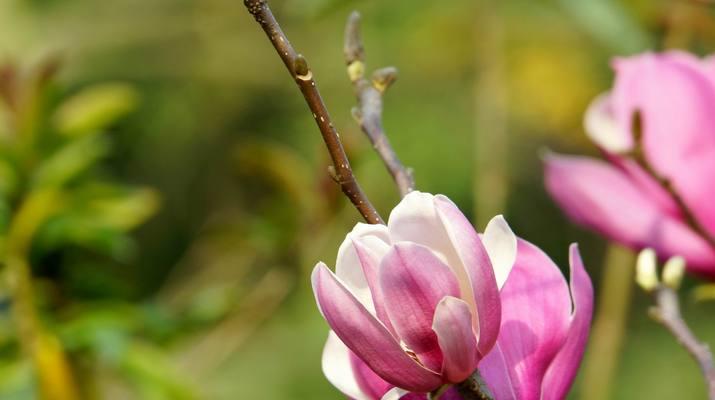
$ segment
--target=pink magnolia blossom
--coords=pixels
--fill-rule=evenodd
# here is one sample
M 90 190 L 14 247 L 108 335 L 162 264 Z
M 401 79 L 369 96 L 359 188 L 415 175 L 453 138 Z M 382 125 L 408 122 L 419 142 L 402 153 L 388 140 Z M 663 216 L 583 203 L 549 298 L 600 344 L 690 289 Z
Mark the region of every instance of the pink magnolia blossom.
M 414 192 L 404 198 L 391 214 L 387 226 L 358 224 L 340 246 L 335 275 L 321 262 L 313 271 L 313 287 L 320 310 L 332 329 L 323 353 L 323 369 L 329 381 L 353 399 L 396 399 L 407 392 L 403 399 L 425 399 L 424 393 L 444 385 L 463 381 L 479 368 L 498 399 L 528 399 L 541 397 L 541 382 L 548 382 L 552 395 L 545 394 L 543 398 L 556 399 L 568 390 L 581 357 L 590 325 L 592 290 L 575 248 L 572 249 L 572 293 L 577 308 L 573 313 L 568 286 L 556 266 L 534 246 L 517 240 L 502 217 L 493 218 L 481 238 L 457 207 L 445 196 Z M 447 400 L 460 398 L 451 388 L 442 398 Z
M 547 255 L 536 246 L 520 239 L 516 262 L 501 292 L 502 318 L 500 333 L 495 348 L 480 362 L 479 371 L 496 400 L 557 400 L 565 398 L 574 380 L 584 352 L 589 333 L 593 309 L 593 290 L 590 279 L 584 269 L 576 244 L 570 246 L 570 287 L 565 280 L 559 269 Z
M 546 157 L 545 182 L 548 191 L 573 220 L 597 231 L 611 239 L 637 249 L 652 247 L 662 259 L 678 255 L 685 257 L 692 272 L 715 278 L 715 250 L 705 238 L 715 236 L 715 114 L 715 60 L 709 59 L 701 60 L 683 52 L 670 52 L 661 54 L 648 53 L 615 61 L 616 80 L 611 91 L 597 98 L 586 113 L 585 126 L 588 135 L 605 154 L 607 162 L 587 157 L 552 155 Z M 667 190 L 654 178 L 654 174 L 661 179 L 667 180 L 705 233 L 699 233 L 689 225 L 683 210 Z M 639 144 L 633 129 L 636 115 L 640 115 L 641 137 Z M 633 155 L 638 151 L 652 171 L 648 173 Z

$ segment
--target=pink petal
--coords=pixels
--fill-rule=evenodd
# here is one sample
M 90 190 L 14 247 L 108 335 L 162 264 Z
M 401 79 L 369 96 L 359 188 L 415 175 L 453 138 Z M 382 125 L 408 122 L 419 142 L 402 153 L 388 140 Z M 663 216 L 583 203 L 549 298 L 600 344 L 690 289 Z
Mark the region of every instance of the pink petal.
M 398 337 L 413 351 L 426 367 L 434 371 L 440 371 L 442 364 L 442 356 L 436 335 L 432 328 L 434 313 L 438 303 L 444 296 L 459 296 L 458 284 L 451 270 L 435 255 L 426 247 L 408 242 L 401 242 L 394 245 L 382 261 L 379 272 L 379 282 L 385 296 L 384 300 L 386 309 Z
M 463 298 L 469 303 L 473 302 L 470 298 L 472 292 L 470 278 L 440 217 L 437 212 L 435 204 L 435 195 L 414 191 L 404 197 L 398 205 L 392 210 L 388 222 L 388 228 L 392 242 L 407 241 L 423 245 L 427 247 L 441 258 L 452 270 L 457 279 Z
M 441 385 L 441 376 L 419 365 L 402 349 L 400 345 L 381 323 L 362 305 L 323 263 L 318 263 L 312 274 L 313 290 L 320 310 L 328 323 L 343 343 L 367 364 L 378 375 L 394 385 L 418 392 L 427 392 Z
M 594 229 L 613 240 L 635 248 L 653 247 L 663 259 L 680 254 L 687 259 L 689 268 L 695 272 L 715 277 L 715 251 L 700 237 L 682 222 L 663 212 L 661 206 L 648 197 L 621 171 L 606 163 L 585 157 L 575 157 L 555 155 L 549 155 L 545 162 L 545 182 L 547 190 L 566 213 L 576 222 Z
M 384 225 L 358 223 L 346 237 L 339 248 L 338 253 L 336 267 L 336 274 L 348 288 L 368 310 L 374 313 L 375 309 L 367 279 L 365 277 L 362 263 L 353 245 L 353 240 L 360 240 L 363 246 L 367 248 L 378 257 L 382 257 L 388 251 L 390 242 L 387 229 Z
M 381 400 L 428 400 L 426 394 L 422 393 L 410 393 L 398 388 L 394 388 L 384 396 Z M 463 398 L 454 387 L 451 387 L 442 394 L 439 399 L 442 400 L 463 400 Z
M 369 397 L 358 382 L 353 370 L 351 358 L 355 356 L 352 353 L 342 342 L 333 331 L 330 331 L 323 351 L 322 360 L 322 368 L 325 375 L 329 382 L 344 394 L 354 399 L 369 399 Z
M 527 242 L 519 240 L 517 261 L 501 293 L 502 303 L 502 323 L 497 345 L 480 363 L 479 369 L 487 384 L 497 398 L 514 398 L 522 400 L 538 399 L 542 384 L 542 380 L 548 367 L 566 340 L 570 321 L 571 302 L 567 284 L 557 266 L 538 248 Z
M 478 235 L 471 224 L 453 202 L 444 196 L 439 195 L 434 197 L 434 204 L 442 224 L 465 270 L 470 283 L 466 288 L 469 292 L 463 293 L 462 297 L 476 312 L 474 327 L 479 339 L 478 344 L 480 354 L 484 355 L 492 348 L 496 340 L 501 319 L 501 306 L 498 288 L 494 272 L 490 258 Z
M 378 318 L 394 336 L 395 332 L 387 314 L 384 303 L 382 290 L 378 282 L 378 269 L 381 258 L 358 238 L 353 239 L 353 247 L 357 255 L 360 262 L 360 266 L 363 272 L 369 288 L 376 313 Z
M 384 380 L 372 371 L 369 366 L 353 353 L 351 351 L 350 356 L 351 366 L 358 384 L 367 395 L 365 399 L 380 399 L 394 386 Z
M 559 400 L 565 398 L 573 382 L 581 362 L 589 334 L 593 310 L 593 288 L 589 277 L 585 270 L 576 244 L 572 244 L 570 250 L 571 281 L 570 285 L 574 309 L 572 314 L 570 327 L 566 341 L 547 371 L 542 387 L 542 400 Z
M 467 303 L 458 298 L 447 296 L 442 299 L 437 306 L 434 316 L 433 329 L 437 335 L 440 348 L 444 357 L 442 371 L 443 375 L 448 382 L 455 383 L 461 382 L 467 378 L 476 370 L 478 357 L 476 336 L 472 328 L 472 314 Z
M 715 235 L 715 204 L 711 182 L 715 182 L 715 87 L 714 79 L 706 71 L 705 64 L 679 53 L 654 54 L 650 53 L 615 61 L 616 78 L 611 97 L 612 106 L 617 120 L 622 127 L 631 127 L 634 112 L 641 112 L 645 157 L 662 176 L 669 179 L 702 224 Z

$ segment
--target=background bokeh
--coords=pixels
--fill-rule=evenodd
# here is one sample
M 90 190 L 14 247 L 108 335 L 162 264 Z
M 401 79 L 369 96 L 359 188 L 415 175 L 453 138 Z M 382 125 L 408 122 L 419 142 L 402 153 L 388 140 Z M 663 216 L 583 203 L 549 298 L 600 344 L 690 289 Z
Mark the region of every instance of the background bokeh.
M 327 175 L 328 158 L 309 111 L 270 45 L 239 0 L 0 0 L 0 253 L 12 247 L 12 234 L 34 220 L 27 260 L 31 269 L 42 340 L 33 341 L 43 371 L 38 374 L 23 350 L 23 317 L 12 314 L 18 266 L 3 265 L 0 289 L 0 398 L 29 399 L 66 384 L 88 399 L 325 399 L 341 397 L 322 376 L 319 359 L 328 327 L 315 309 L 308 273 L 319 259 L 333 264 L 339 242 L 359 218 Z M 598 398 L 610 375 L 611 399 L 704 398 L 705 391 L 695 363 L 647 314 L 649 299 L 632 285 L 632 255 L 569 223 L 544 193 L 540 155 L 547 150 L 596 154 L 581 130 L 582 115 L 589 101 L 612 83 L 609 59 L 650 49 L 681 48 L 707 55 L 715 44 L 715 12 L 707 1 L 667 0 L 480 0 L 430 1 L 274 0 L 273 9 L 296 48 L 307 57 L 365 191 L 385 217 L 400 198 L 389 177 L 349 113 L 355 102 L 342 57 L 342 35 L 346 17 L 353 8 L 362 12 L 368 68 L 397 65 L 400 79 L 386 94 L 384 121 L 389 137 L 404 163 L 414 168 L 418 189 L 450 196 L 481 228 L 492 215 L 503 212 L 516 233 L 542 247 L 562 266 L 567 266 L 567 244 L 578 241 L 598 291 L 598 310 L 607 309 L 593 335 L 604 338 L 606 346 L 589 352 L 571 398 Z M 686 318 L 702 338 L 715 344 L 714 304 L 693 300 L 691 279 L 682 291 Z M 621 329 L 619 311 L 627 318 Z M 610 262 L 609 277 L 601 273 Z

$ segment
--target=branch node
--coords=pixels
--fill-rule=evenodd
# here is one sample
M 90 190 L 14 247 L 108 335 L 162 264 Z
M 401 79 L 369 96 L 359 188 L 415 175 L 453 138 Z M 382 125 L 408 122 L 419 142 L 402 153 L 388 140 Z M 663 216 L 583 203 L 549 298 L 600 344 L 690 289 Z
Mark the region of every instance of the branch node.
M 398 72 L 397 68 L 393 67 L 386 67 L 374 71 L 372 75 L 372 83 L 375 88 L 382 94 L 396 81 L 398 76 Z
M 293 71 L 296 78 L 305 81 L 312 79 L 312 72 L 309 67 L 306 58 L 301 54 L 297 54 L 293 64 Z
M 365 66 L 364 62 L 360 61 L 354 61 L 348 64 L 347 69 L 348 75 L 351 82 L 355 82 L 363 78 L 365 70 Z
M 355 106 L 351 108 L 351 115 L 356 122 L 360 125 L 362 125 L 363 117 L 362 111 L 361 111 L 359 107 Z
M 340 179 L 337 172 L 335 167 L 333 165 L 329 165 L 327 168 L 328 173 L 333 181 L 339 184 L 340 184 Z

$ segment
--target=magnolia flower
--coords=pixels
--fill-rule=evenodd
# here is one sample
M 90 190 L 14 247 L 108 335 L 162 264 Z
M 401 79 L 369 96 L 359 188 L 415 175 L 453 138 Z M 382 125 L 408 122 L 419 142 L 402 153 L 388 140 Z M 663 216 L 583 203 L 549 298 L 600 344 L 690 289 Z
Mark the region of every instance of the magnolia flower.
M 326 350 L 332 351 L 331 341 L 339 340 L 376 375 L 393 386 L 415 392 L 430 392 L 445 384 L 461 382 L 475 370 L 479 361 L 491 350 L 497 339 L 501 318 L 501 305 L 498 288 L 503 285 L 513 264 L 517 240 L 502 217 L 496 217 L 488 225 L 482 238 L 476 233 L 467 219 L 447 197 L 412 191 L 392 211 L 387 226 L 358 224 L 348 235 L 339 249 L 335 275 L 322 263 L 317 264 L 312 275 L 313 289 L 321 312 L 333 331 Z M 373 398 L 348 386 L 344 371 L 330 368 L 325 371 L 331 383 L 353 398 Z
M 590 323 L 592 290 L 575 248 L 572 249 L 572 294 L 555 265 L 533 245 L 517 240 L 502 217 L 493 218 L 481 238 L 457 207 L 444 196 L 412 192 L 391 213 L 387 226 L 358 224 L 340 246 L 335 275 L 321 262 L 313 271 L 313 287 L 320 310 L 332 329 L 323 353 L 323 369 L 329 381 L 345 394 L 356 399 L 396 399 L 411 390 L 403 399 L 425 399 L 424 393 L 467 378 L 478 368 L 499 399 L 528 399 L 541 397 L 541 382 L 548 382 L 549 391 L 543 398 L 558 398 L 568 390 L 581 358 Z M 453 388 L 440 398 L 447 400 L 461 398 Z M 577 309 L 572 312 L 571 295 Z
M 502 322 L 497 342 L 492 351 L 479 363 L 479 371 L 496 400 L 557 400 L 565 398 L 574 380 L 584 352 L 589 333 L 593 309 L 593 288 L 583 265 L 576 244 L 571 245 L 569 257 L 570 265 L 570 286 L 565 280 L 560 270 L 547 255 L 534 245 L 520 239 L 518 243 L 517 260 L 500 294 L 502 306 Z
M 652 247 L 662 259 L 678 255 L 684 256 L 691 271 L 715 278 L 715 250 L 710 243 L 715 234 L 715 138 L 715 59 L 700 60 L 681 51 L 660 54 L 649 53 L 615 61 L 616 80 L 613 89 L 595 100 L 586 113 L 585 128 L 589 136 L 605 154 L 608 162 L 582 157 L 551 155 L 546 157 L 545 180 L 547 190 L 572 219 L 603 234 L 611 239 L 637 249 Z M 659 179 L 666 180 L 682 204 L 660 183 Z M 688 212 L 700 229 L 694 229 L 692 221 L 688 221 Z

